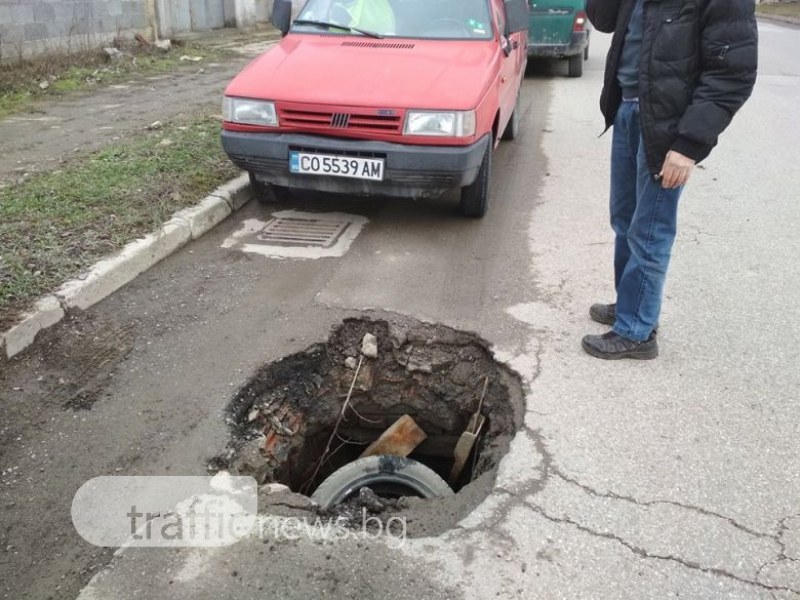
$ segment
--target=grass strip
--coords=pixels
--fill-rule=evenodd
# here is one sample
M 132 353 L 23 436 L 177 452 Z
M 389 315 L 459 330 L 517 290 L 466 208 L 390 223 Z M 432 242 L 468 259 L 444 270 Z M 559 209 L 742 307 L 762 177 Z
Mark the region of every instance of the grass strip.
M 778 3 L 758 4 L 756 6 L 756 10 L 757 14 L 782 16 L 789 17 L 794 17 L 800 19 L 800 2 L 776 2 Z
M 66 280 L 79 274 L 101 257 L 117 250 L 127 243 L 156 228 L 176 210 L 194 204 L 220 184 L 239 173 L 222 151 L 219 139 L 219 118 L 206 114 L 189 122 L 167 124 L 161 131 L 145 133 L 48 173 L 37 174 L 20 184 L 0 189 L 0 330 L 11 324 L 18 313 L 30 305 L 35 298 L 56 288 Z

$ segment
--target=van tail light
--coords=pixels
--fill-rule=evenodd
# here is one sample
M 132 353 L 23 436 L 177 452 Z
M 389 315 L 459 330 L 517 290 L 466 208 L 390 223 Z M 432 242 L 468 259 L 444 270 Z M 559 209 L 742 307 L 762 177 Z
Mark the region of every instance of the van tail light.
M 573 32 L 581 32 L 586 31 L 587 20 L 587 16 L 585 11 L 579 11 L 576 15 L 573 28 Z

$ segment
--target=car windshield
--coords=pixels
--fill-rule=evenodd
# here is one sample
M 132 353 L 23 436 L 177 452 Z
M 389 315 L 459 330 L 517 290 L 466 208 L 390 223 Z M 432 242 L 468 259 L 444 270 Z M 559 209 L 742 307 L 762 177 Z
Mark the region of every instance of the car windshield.
M 295 32 L 317 32 L 364 35 L 375 37 L 390 37 L 434 39 L 489 39 L 493 36 L 488 0 L 309 0 L 292 27 Z

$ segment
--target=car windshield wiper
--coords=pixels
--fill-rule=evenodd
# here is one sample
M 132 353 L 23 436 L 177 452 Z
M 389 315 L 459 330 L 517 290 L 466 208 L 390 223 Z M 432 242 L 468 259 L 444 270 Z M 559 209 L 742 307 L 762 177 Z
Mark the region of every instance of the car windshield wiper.
M 374 32 L 335 23 L 313 20 L 299 19 L 294 21 L 294 25 L 307 25 L 320 27 L 328 29 L 339 29 L 360 34 L 369 37 L 380 39 L 384 37 Z

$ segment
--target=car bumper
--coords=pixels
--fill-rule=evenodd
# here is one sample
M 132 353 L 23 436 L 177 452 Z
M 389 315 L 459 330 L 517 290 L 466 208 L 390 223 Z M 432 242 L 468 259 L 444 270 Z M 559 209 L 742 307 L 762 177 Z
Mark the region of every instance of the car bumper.
M 538 44 L 529 42 L 528 47 L 528 57 L 563 57 L 570 56 L 582 53 L 586 47 L 589 41 L 589 31 L 573 32 L 569 43 L 563 44 Z
M 476 179 L 490 136 L 488 134 L 472 145 L 462 147 L 405 145 L 386 142 L 342 139 L 302 134 L 274 133 L 247 133 L 222 130 L 222 145 L 229 158 L 240 168 L 253 174 L 261 181 L 274 185 L 327 192 L 408 197 L 430 197 L 439 195 L 451 189 L 469 185 Z M 384 181 L 376 181 L 330 176 L 296 174 L 289 171 L 289 150 L 330 154 L 385 158 Z

